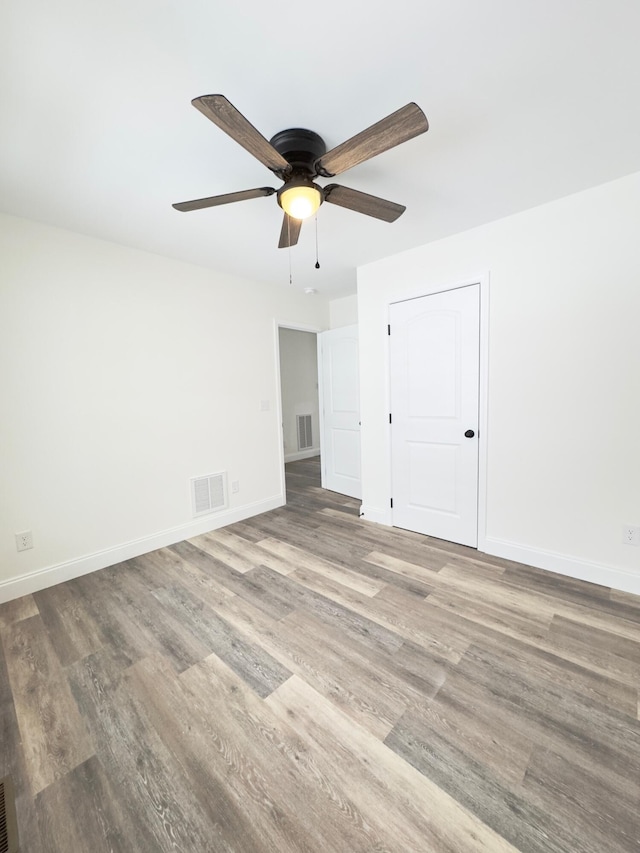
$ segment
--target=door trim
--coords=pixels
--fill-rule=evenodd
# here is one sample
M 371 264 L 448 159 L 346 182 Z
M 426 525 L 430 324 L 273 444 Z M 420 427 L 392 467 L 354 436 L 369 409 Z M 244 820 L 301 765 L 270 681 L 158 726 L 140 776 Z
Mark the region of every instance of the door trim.
M 489 271 L 465 280 L 426 286 L 418 292 L 412 292 L 387 302 L 386 314 L 387 324 L 390 319 L 390 305 L 474 285 L 479 285 L 480 313 L 479 372 L 478 472 L 478 521 L 477 550 L 486 551 L 487 468 L 488 442 L 489 350 L 489 308 L 490 280 Z M 385 348 L 386 370 L 386 396 L 387 410 L 390 411 L 391 389 L 389 342 Z M 392 461 L 391 428 L 386 424 L 389 463 L 388 482 L 392 482 Z M 392 511 L 389 505 L 387 519 L 383 522 L 392 527 Z
M 324 449 L 326 445 L 324 417 L 325 406 L 324 397 L 324 384 L 322 358 L 322 350 L 321 335 L 319 332 L 316 337 L 318 372 L 318 389 L 319 411 L 319 425 L 321 453 L 321 488 L 326 489 L 325 458 L 325 453 Z

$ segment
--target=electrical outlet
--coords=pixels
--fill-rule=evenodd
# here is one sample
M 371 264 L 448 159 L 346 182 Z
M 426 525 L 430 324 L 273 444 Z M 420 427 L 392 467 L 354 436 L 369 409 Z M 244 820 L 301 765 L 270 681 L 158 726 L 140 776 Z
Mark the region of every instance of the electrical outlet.
M 28 530 L 15 534 L 16 543 L 17 551 L 22 551 L 27 550 L 33 548 L 33 540 L 32 531 Z
M 622 542 L 625 544 L 640 546 L 640 526 L 628 525 L 624 525 L 622 529 Z
M 240 489 L 239 480 L 234 480 L 236 481 L 232 481 L 232 493 L 238 493 Z

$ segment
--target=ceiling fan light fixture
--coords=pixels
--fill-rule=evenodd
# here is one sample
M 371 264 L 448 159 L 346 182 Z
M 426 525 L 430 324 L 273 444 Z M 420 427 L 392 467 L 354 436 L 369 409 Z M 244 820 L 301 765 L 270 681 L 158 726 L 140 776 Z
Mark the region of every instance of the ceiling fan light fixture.
M 310 181 L 294 181 L 286 184 L 278 193 L 278 203 L 288 216 L 298 220 L 304 220 L 315 214 L 323 200 L 323 196 L 319 187 Z
M 277 194 L 278 205 L 284 210 L 278 248 L 289 248 L 297 244 L 303 221 L 313 216 L 324 201 L 387 222 L 394 222 L 405 210 L 405 206 L 337 184 L 321 187 L 314 183 L 314 178 L 332 178 L 427 131 L 429 127 L 426 117 L 418 105 L 411 102 L 327 152 L 325 141 L 315 131 L 298 127 L 283 129 L 268 140 L 221 93 L 197 97 L 191 102 L 200 112 L 271 171 L 283 184 L 281 188 L 263 187 L 177 203 L 172 206 L 179 211 L 190 211 Z M 316 270 L 321 266 L 316 258 Z

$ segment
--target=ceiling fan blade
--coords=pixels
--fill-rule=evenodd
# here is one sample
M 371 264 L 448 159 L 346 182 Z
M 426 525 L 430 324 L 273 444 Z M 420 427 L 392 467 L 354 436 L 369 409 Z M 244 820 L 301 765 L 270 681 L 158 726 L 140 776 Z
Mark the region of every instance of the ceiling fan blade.
M 324 189 L 324 201 L 388 222 L 394 222 L 406 210 L 405 206 L 356 190 L 335 184 L 329 184 Z
M 238 192 L 225 194 L 173 204 L 172 207 L 179 211 L 184 212 L 217 206 L 274 194 L 276 190 L 270 187 L 264 187 Z
M 285 212 L 283 220 L 278 247 L 279 248 L 286 248 L 297 244 L 302 224 L 302 220 L 295 219 L 289 216 Z
M 415 103 L 410 103 L 324 154 L 316 163 L 316 173 L 328 178 L 341 173 L 428 130 L 429 126 L 425 115 Z
M 271 144 L 223 95 L 215 94 L 198 97 L 192 100 L 192 104 L 202 113 L 267 167 L 277 173 L 287 173 L 291 171 L 291 166 L 285 159 Z

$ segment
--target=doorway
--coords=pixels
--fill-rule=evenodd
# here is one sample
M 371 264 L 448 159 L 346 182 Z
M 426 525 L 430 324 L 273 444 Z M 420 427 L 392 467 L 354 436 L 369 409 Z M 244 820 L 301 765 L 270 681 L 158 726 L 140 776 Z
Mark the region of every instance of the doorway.
M 276 325 L 279 368 L 280 400 L 283 457 L 282 480 L 283 493 L 286 497 L 285 465 L 309 460 L 310 472 L 317 466 L 323 488 L 351 497 L 361 498 L 358 333 L 357 326 L 343 327 L 323 332 L 280 325 Z
M 284 463 L 321 456 L 320 437 L 318 379 L 317 335 L 315 332 L 279 326 L 278 330 L 281 404 Z

